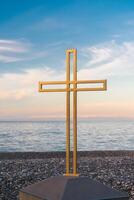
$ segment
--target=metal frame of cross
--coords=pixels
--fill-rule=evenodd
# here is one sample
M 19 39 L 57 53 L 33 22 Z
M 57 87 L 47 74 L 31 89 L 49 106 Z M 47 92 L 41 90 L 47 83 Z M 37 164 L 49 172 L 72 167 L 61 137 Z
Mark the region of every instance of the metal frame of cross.
M 82 91 L 102 91 L 107 90 L 107 80 L 77 80 L 77 50 L 75 49 L 67 49 L 66 52 L 66 81 L 55 81 L 43 82 L 39 82 L 39 92 L 66 92 L 66 174 L 64 175 L 69 176 L 76 176 L 80 175 L 77 173 L 77 92 Z M 70 172 L 70 92 L 73 92 L 73 173 Z M 102 84 L 102 87 L 82 88 L 77 88 L 77 85 L 80 84 L 95 84 L 97 83 Z M 43 86 L 46 85 L 55 85 L 55 84 L 59 85 L 63 84 L 66 85 L 66 88 L 60 89 L 44 89 Z M 70 54 L 73 54 L 73 79 L 71 82 L 70 77 Z M 73 88 L 70 88 L 70 84 L 73 84 Z

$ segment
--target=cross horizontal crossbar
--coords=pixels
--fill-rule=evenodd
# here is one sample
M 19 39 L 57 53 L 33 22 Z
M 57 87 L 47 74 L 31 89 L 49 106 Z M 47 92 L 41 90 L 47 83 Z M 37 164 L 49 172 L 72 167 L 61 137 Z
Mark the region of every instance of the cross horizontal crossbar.
M 43 82 L 39 82 L 39 92 L 66 92 L 81 91 L 103 91 L 107 89 L 107 80 L 80 80 L 76 81 L 53 81 Z M 43 85 L 58 85 L 65 84 L 63 85 L 74 84 L 95 84 L 99 83 L 103 85 L 100 87 L 84 88 L 71 88 L 55 89 L 43 89 Z

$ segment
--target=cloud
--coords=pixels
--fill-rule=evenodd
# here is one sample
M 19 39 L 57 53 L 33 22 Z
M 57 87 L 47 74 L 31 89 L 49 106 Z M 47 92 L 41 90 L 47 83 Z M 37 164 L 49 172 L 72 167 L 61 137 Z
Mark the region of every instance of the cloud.
M 81 51 L 85 58 L 86 56 L 86 61 L 82 70 L 80 70 L 79 74 L 83 74 L 82 77 L 85 76 L 103 76 L 107 77 L 112 76 L 130 76 L 134 75 L 134 42 L 123 42 L 119 44 L 114 41 L 109 41 L 111 42 L 103 43 L 104 44 L 95 45 L 91 47 L 86 47 L 81 50 Z
M 126 23 L 126 25 L 133 26 L 134 26 L 134 19 L 129 19 Z
M 29 48 L 28 47 L 28 43 L 27 45 L 19 41 L 11 40 L 0 40 L 0 52 L 9 52 L 7 51 L 12 52 L 20 53 L 27 52 Z
M 24 61 L 29 61 L 35 59 L 41 58 L 47 55 L 49 53 L 47 52 L 42 50 L 42 51 L 35 48 L 35 46 L 28 41 L 22 40 L 2 40 L 1 38 L 0 43 L 0 62 L 3 63 L 9 63 L 9 64 L 13 62 Z M 34 46 L 34 48 L 32 47 Z
M 0 93 L 1 91 L 0 99 L 4 100 L 5 99 L 11 99 L 18 100 L 23 99 L 28 97 L 32 98 L 38 91 L 38 81 L 51 80 L 51 77 L 56 77 L 55 81 L 56 80 L 65 80 L 64 73 L 60 73 L 53 70 L 47 67 L 41 67 L 43 68 L 35 69 L 29 69 L 24 71 L 24 73 L 17 74 L 15 73 L 7 73 L 0 77 Z
M 61 21 L 61 19 L 59 20 L 54 18 L 48 17 L 49 18 L 45 18 L 40 21 L 36 23 L 31 27 L 29 28 L 32 30 L 42 31 L 45 30 L 43 31 L 52 30 L 58 29 L 65 28 L 65 24 Z
M 12 40 L 10 40 L 0 39 L 0 44 L 11 44 L 18 43 L 16 41 Z
M 79 99 L 80 105 L 79 111 L 84 117 L 84 113 L 88 116 L 88 111 L 86 112 L 87 106 L 91 112 L 90 115 L 100 116 L 104 114 L 107 116 L 133 116 L 133 111 L 131 108 L 133 105 L 133 95 L 131 90 L 132 86 L 128 84 L 129 82 L 129 78 L 125 76 L 134 76 L 134 65 L 133 67 L 134 59 L 134 42 L 124 42 L 119 44 L 114 41 L 111 42 L 83 48 L 81 51 L 85 58 L 85 60 L 83 63 L 83 68 L 79 68 L 79 60 L 78 63 L 78 79 L 99 79 L 108 78 L 108 85 L 111 84 L 111 85 L 107 92 L 100 96 L 99 101 L 97 97 L 98 93 L 95 93 L 90 96 L 90 102 L 88 98 L 89 93 L 83 93 Z M 8 116 L 8 113 L 16 116 L 21 114 L 35 118 L 39 116 L 43 118 L 43 117 L 51 115 L 62 116 L 64 112 L 64 105 L 65 95 L 52 93 L 48 95 L 42 95 L 38 93 L 38 81 L 61 80 L 65 80 L 65 71 L 56 70 L 56 68 L 53 69 L 47 66 L 37 66 L 37 68 L 24 70 L 24 73 L 4 73 L 0 78 L 0 101 L 2 102 L 0 108 L 3 112 L 6 111 L 5 116 Z M 124 95 L 124 87 L 120 79 L 120 75 L 125 80 L 130 87 L 127 90 L 127 95 Z M 118 80 L 118 85 L 114 86 L 114 80 L 115 76 Z M 111 79 L 113 81 L 110 83 Z
M 1 39 L 0 42 L 0 62 L 5 63 L 15 62 L 18 61 L 23 60 L 22 55 L 28 52 L 29 52 L 30 48 L 30 43 L 22 41 L 16 40 L 7 40 Z
M 0 62 L 7 63 L 15 62 L 18 61 L 23 60 L 21 58 L 12 56 L 8 56 L 0 55 Z
M 130 76 L 134 75 L 134 42 L 125 42 L 121 44 L 116 44 L 113 40 L 112 42 L 101 44 L 95 46 L 83 48 L 82 51 L 83 55 L 86 56 L 87 61 L 83 65 L 85 66 L 78 71 L 78 79 L 86 79 L 105 78 L 119 76 Z M 1 93 L 0 98 L 3 99 L 11 98 L 16 99 L 20 99 L 34 95 L 37 89 L 37 81 L 50 80 L 54 79 L 57 80 L 65 80 L 65 72 L 62 71 L 60 72 L 47 66 L 41 67 L 34 69 L 28 69 L 23 72 L 25 73 L 16 74 L 18 73 L 7 73 L 3 74 L 0 78 L 0 89 Z M 14 59 L 9 57 L 8 59 Z M 79 61 L 78 63 L 78 69 L 79 67 Z

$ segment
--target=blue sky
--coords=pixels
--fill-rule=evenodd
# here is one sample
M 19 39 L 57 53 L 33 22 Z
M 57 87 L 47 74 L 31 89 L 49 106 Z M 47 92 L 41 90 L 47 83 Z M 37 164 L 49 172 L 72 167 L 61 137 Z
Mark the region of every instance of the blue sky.
M 134 85 L 133 77 L 134 73 L 133 61 L 134 45 L 134 2 L 131 0 L 91 0 L 85 1 L 75 0 L 61 1 L 27 0 L 20 1 L 16 0 L 8 1 L 1 1 L 0 12 L 0 76 L 1 104 L 0 103 L 1 114 L 0 119 L 33 118 L 55 117 L 56 116 L 60 117 L 64 116 L 64 96 L 60 94 L 54 95 L 47 94 L 47 96 L 38 94 L 36 90 L 36 83 L 40 80 L 50 79 L 51 80 L 64 78 L 65 62 L 65 49 L 74 47 L 78 49 L 78 73 L 79 77 L 84 79 L 107 78 L 109 82 L 109 90 L 107 93 L 95 94 L 87 94 L 83 93 L 80 103 L 79 109 L 80 116 L 95 116 L 130 117 L 134 117 L 133 112 L 133 103 L 134 97 L 132 89 Z M 56 110 L 51 99 L 55 96 L 57 108 Z M 89 107 L 89 114 L 86 107 Z M 49 111 L 48 107 L 52 107 Z
M 39 64 L 46 63 L 53 65 L 51 57 L 53 56 L 53 60 L 55 60 L 57 66 L 61 65 L 60 60 L 62 54 L 64 57 L 63 51 L 70 46 L 80 48 L 87 45 L 93 45 L 107 41 L 114 40 L 116 39 L 119 43 L 125 40 L 130 41 L 133 39 L 134 9 L 134 5 L 133 1 L 121 0 L 113 1 L 107 0 L 73 1 L 39 1 L 22 1 L 24 2 L 16 1 L 2 1 L 0 9 L 0 27 L 1 25 L 0 37 L 6 39 L 22 41 L 26 46 L 27 42 L 31 48 L 31 52 L 29 52 L 29 55 L 22 53 L 21 57 L 27 57 L 26 62 L 24 58 L 23 65 L 18 66 L 15 62 L 11 68 L 9 64 L 1 64 L 5 66 L 2 70 L 18 71 L 23 69 L 21 68 L 27 68 L 27 65 L 32 65 L 36 67 L 38 63 Z M 39 54 L 42 52 L 43 55 L 36 58 L 35 54 Z M 44 56 L 46 52 L 48 55 Z

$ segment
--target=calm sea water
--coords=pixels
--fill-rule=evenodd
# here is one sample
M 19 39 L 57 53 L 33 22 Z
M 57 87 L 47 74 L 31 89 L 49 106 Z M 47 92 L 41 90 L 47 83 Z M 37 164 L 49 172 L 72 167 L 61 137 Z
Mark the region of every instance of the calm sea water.
M 36 122 L 0 122 L 0 152 L 9 151 L 61 151 L 65 150 L 65 121 L 40 121 Z M 109 120 L 103 119 L 90 119 L 88 120 L 82 120 L 78 121 L 78 149 L 81 150 L 134 150 L 134 121 L 130 120 L 108 119 Z

